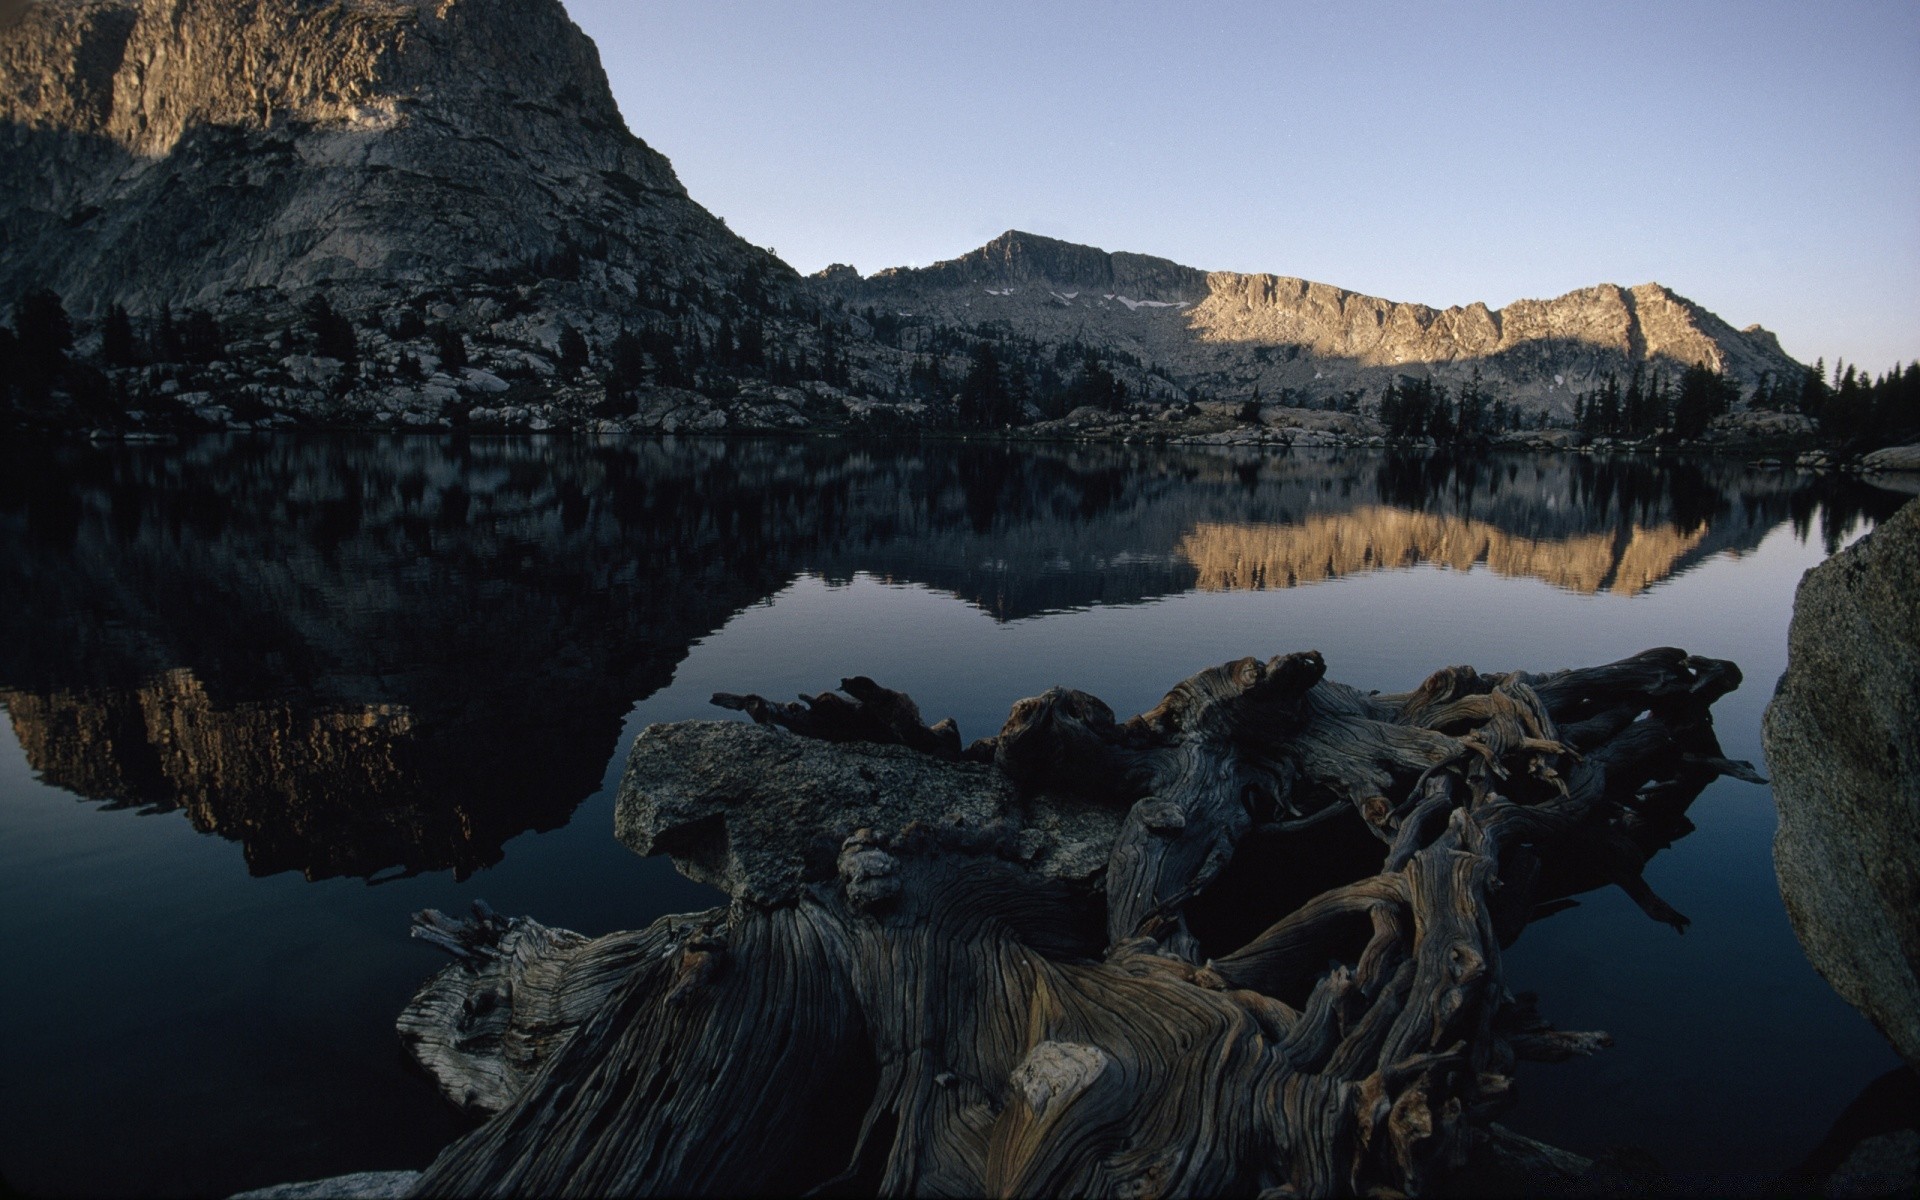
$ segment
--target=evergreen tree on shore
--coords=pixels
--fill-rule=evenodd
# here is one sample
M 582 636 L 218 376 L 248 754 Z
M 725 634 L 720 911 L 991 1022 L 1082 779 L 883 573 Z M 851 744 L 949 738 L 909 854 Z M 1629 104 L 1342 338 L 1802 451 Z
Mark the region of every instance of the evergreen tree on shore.
M 117 302 L 111 304 L 101 327 L 102 340 L 101 357 L 108 366 L 121 367 L 136 365 L 138 361 L 138 349 L 131 321 L 126 309 Z
M 13 328 L 16 339 L 14 355 L 13 374 L 20 388 L 30 399 L 43 399 L 49 395 L 68 364 L 67 352 L 72 348 L 74 338 L 72 324 L 59 295 L 43 288 L 27 292 L 16 301 L 13 311 Z

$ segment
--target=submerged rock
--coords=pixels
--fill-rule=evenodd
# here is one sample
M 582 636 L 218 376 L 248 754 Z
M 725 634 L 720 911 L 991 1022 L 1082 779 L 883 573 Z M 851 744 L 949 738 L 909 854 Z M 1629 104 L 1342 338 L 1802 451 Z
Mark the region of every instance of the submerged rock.
M 1920 503 L 1909 503 L 1874 533 L 1804 576 L 1796 596 L 1788 666 L 1765 716 L 1764 743 L 1781 816 L 1774 847 L 1775 868 L 1790 919 L 1811 962 L 1839 993 L 1869 1017 L 1911 1064 L 1920 1065 L 1920 844 Z

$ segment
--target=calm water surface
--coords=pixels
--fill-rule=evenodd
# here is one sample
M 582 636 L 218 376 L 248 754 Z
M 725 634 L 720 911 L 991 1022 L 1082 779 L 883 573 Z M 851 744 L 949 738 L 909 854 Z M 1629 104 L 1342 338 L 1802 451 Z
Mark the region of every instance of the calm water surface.
M 613 842 L 611 796 L 633 734 L 652 721 L 725 717 L 706 703 L 716 689 L 789 696 L 867 673 L 977 736 L 995 731 L 1013 700 L 1065 683 L 1135 713 L 1196 668 L 1244 655 L 1319 648 L 1334 679 L 1398 691 L 1448 663 L 1535 670 L 1603 662 L 1663 643 L 1739 662 L 1748 682 L 1714 710 L 1727 754 L 1760 762 L 1759 719 L 1783 660 L 1797 578 L 1906 498 L 1842 481 L 1685 460 L 1487 459 L 774 443 L 211 438 L 165 449 L 11 445 L 0 455 L 0 953 L 7 1062 L 0 1074 L 0 1178 L 27 1193 L 206 1195 L 357 1170 L 420 1167 L 464 1126 L 400 1052 L 392 1020 L 439 958 L 405 937 L 410 911 L 474 899 L 589 933 L 636 927 L 717 896 Z M 1792 1167 L 1863 1087 L 1898 1060 L 1807 966 L 1783 915 L 1768 857 L 1775 815 L 1768 789 L 1721 779 L 1690 810 L 1697 829 L 1651 863 L 1648 881 L 1694 922 L 1683 938 L 1608 890 L 1529 928 L 1505 960 L 1560 1028 L 1610 1030 L 1617 1046 L 1592 1060 L 1526 1069 L 1509 1125 L 1583 1153 L 1635 1144 L 1678 1171 L 1753 1178 Z

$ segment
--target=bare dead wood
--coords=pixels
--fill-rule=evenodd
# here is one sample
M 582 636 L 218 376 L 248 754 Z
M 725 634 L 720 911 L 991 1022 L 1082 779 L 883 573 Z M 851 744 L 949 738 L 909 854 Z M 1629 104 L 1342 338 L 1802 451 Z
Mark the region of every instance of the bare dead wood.
M 495 1115 L 428 1168 L 421 1195 L 834 1193 L 962 1195 L 1421 1194 L 1506 1171 L 1576 1192 L 1581 1161 L 1494 1129 L 1516 1062 L 1595 1052 L 1606 1035 L 1555 1031 L 1504 983 L 1500 954 L 1536 915 L 1585 887 L 1619 884 L 1653 917 L 1684 927 L 1640 875 L 1648 857 L 1684 831 L 1686 804 L 1716 775 L 1751 776 L 1719 752 L 1706 707 L 1739 680 L 1731 665 L 1659 649 L 1608 666 L 1536 676 L 1447 668 L 1404 695 L 1368 695 L 1327 680 L 1317 653 L 1240 660 L 1200 672 L 1128 722 L 1089 695 L 1061 688 L 1015 705 L 1003 730 L 964 753 L 951 723 L 927 727 L 911 699 L 860 678 L 799 704 L 716 696 L 768 728 L 697 723 L 650 728 L 636 743 L 618 806 L 621 837 L 729 890 L 729 906 L 595 941 L 482 912 L 465 922 L 423 913 L 419 928 L 459 959 L 426 984 L 401 1022 L 418 1056 L 456 1101 Z M 1294 853 L 1339 821 L 1373 832 L 1378 855 L 1334 887 L 1244 914 L 1265 930 L 1236 944 L 1211 944 L 1194 918 L 1226 877 L 1268 876 L 1274 897 L 1304 864 Z
M 777 703 L 758 696 L 716 692 L 711 699 L 716 706 L 746 712 L 756 723 L 776 725 L 804 735 L 834 742 L 865 742 L 902 745 L 949 760 L 958 759 L 962 749 L 957 725 L 949 717 L 928 727 L 915 703 L 908 695 L 885 688 L 863 675 L 841 680 L 844 696 L 830 692 L 800 697 L 797 703 Z

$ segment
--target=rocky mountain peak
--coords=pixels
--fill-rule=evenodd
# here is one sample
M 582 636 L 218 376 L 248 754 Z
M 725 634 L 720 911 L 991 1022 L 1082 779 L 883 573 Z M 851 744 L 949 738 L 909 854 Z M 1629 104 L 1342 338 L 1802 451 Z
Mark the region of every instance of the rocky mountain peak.
M 205 125 L 262 130 L 299 123 L 361 127 L 391 123 L 410 105 L 443 110 L 457 99 L 489 94 L 513 104 L 547 104 L 573 119 L 624 129 L 590 41 L 570 22 L 558 0 L 274 0 L 242 5 L 223 0 L 34 0 L 0 34 L 0 75 L 9 84 L 0 96 L 0 117 L 28 126 L 104 136 L 141 155 L 170 153 L 189 128 Z
M 1204 293 L 1206 273 L 1161 258 L 1129 253 L 1117 253 L 1011 229 L 972 252 L 922 269 L 898 268 L 876 272 L 871 281 L 882 286 L 896 280 L 917 286 L 1039 287 L 1047 289 L 1150 293 L 1156 298 L 1180 299 Z
M 930 319 L 973 325 L 1002 322 L 1027 337 L 1147 360 L 1178 387 L 1220 397 L 1260 397 L 1307 405 L 1363 394 L 1378 396 L 1401 376 L 1424 376 L 1454 387 L 1475 376 L 1509 401 L 1568 414 L 1576 396 L 1612 375 L 1624 380 L 1639 366 L 1676 376 L 1687 366 L 1703 364 L 1751 388 L 1764 376 L 1786 378 L 1800 368 L 1763 329 L 1744 333 L 1660 283 L 1595 285 L 1546 300 L 1520 299 L 1496 310 L 1481 302 L 1442 309 L 1367 295 L 1288 275 L 1199 270 L 1151 256 L 1108 251 L 1011 230 L 968 254 L 924 268 L 883 270 L 866 279 L 827 281 L 850 304 L 880 303 Z
M 876 428 L 1062 420 L 1075 409 L 1191 415 L 1214 403 L 1238 420 L 1248 406 L 1360 414 L 1413 376 L 1447 389 L 1482 386 L 1515 408 L 1570 414 L 1577 397 L 1647 365 L 1667 376 L 1703 363 L 1747 387 L 1800 370 L 1765 330 L 1740 331 L 1662 285 L 1599 285 L 1552 299 L 1435 309 L 1281 275 L 1211 271 L 1012 229 L 949 261 L 871 275 L 837 263 L 804 282 L 769 252 L 747 244 L 688 196 L 667 160 L 627 130 L 592 42 L 549 0 L 0 0 L 0 309 L 43 287 L 58 294 L 92 358 L 118 375 L 63 375 L 43 363 L 31 396 L 35 420 L 190 409 L 196 422 L 383 419 L 415 427 L 459 421 L 624 421 L 667 431 L 749 421 L 782 430 L 829 420 Z M 981 339 L 993 340 L 1012 387 L 961 416 L 956 390 Z M 117 352 L 107 352 L 108 311 L 126 308 Z M 189 340 L 172 328 L 173 314 L 200 332 Z M 320 332 L 344 317 L 346 343 Z
M 12 236 L 0 252 L 0 296 L 48 285 L 84 315 L 115 299 L 138 312 L 167 304 L 257 308 L 266 292 L 292 297 L 325 286 L 350 307 L 374 304 L 398 289 L 484 276 L 537 274 L 542 263 L 594 260 L 598 303 L 644 276 L 732 275 L 769 256 L 743 243 L 687 198 L 668 161 L 626 130 L 592 43 L 553 0 L 33 0 L 0 33 L 0 212 Z

